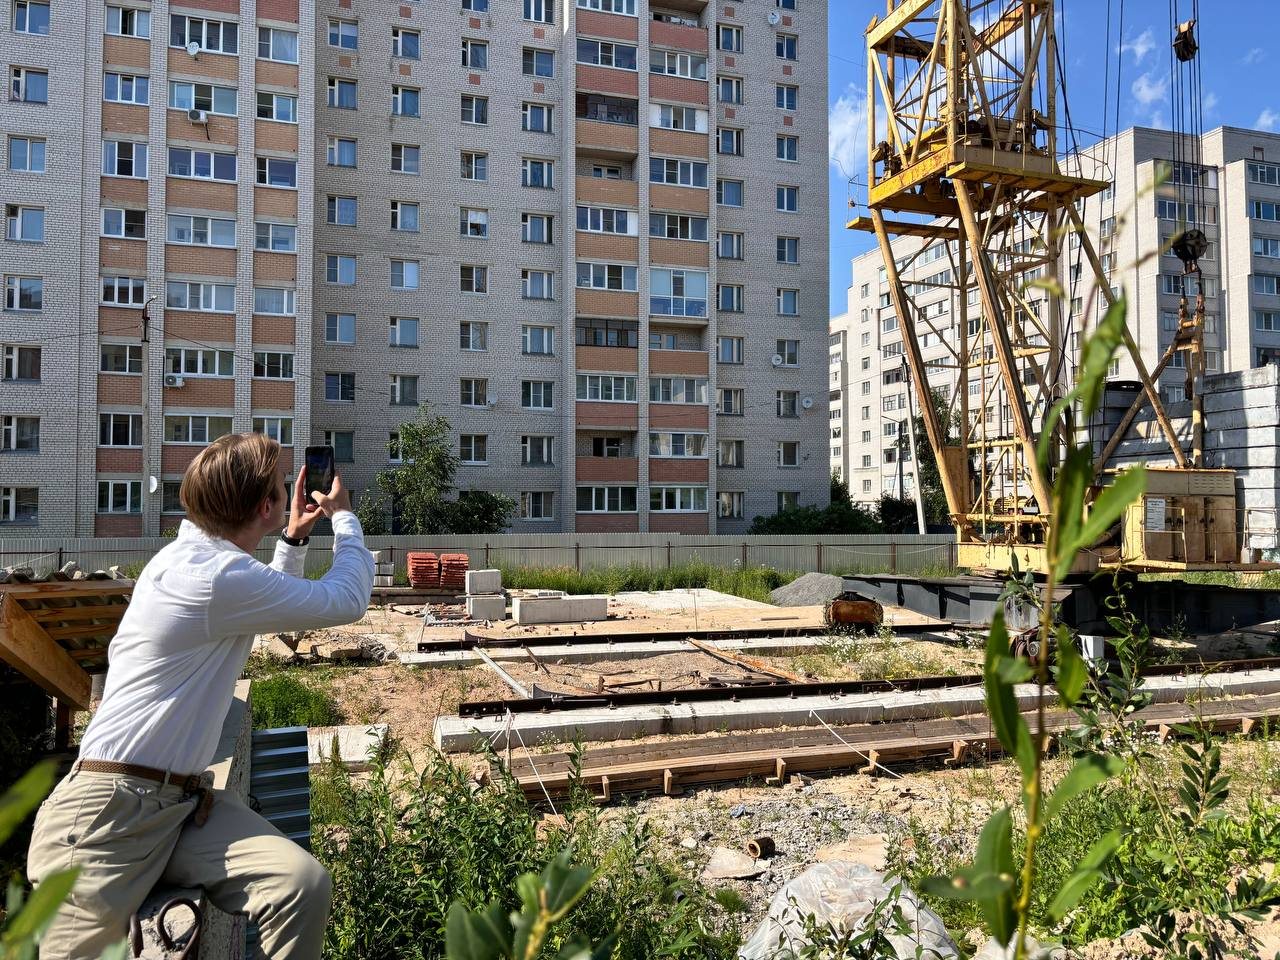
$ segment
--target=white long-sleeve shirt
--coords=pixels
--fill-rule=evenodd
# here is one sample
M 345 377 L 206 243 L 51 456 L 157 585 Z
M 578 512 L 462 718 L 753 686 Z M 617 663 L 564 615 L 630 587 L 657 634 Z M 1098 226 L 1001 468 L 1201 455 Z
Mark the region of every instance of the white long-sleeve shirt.
M 365 614 L 373 585 L 374 563 L 354 513 L 343 511 L 333 515 L 333 566 L 320 581 L 302 577 L 306 550 L 279 541 L 269 567 L 226 540 L 211 536 L 189 521 L 182 522 L 176 541 L 159 551 L 142 571 L 108 653 L 109 663 L 103 698 L 82 739 L 80 757 L 137 764 L 184 773 L 199 773 L 210 763 L 255 634 L 320 628 L 353 622 Z

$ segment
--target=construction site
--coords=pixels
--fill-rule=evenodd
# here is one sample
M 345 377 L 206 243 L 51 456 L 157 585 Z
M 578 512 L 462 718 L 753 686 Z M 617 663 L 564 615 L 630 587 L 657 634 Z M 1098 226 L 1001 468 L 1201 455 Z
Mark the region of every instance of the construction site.
M 1003 957 L 986 917 L 934 892 L 911 899 L 912 937 L 880 952 L 776 953 L 762 945 L 778 931 L 813 936 L 783 918 L 790 884 L 814 869 L 840 870 L 830 888 L 890 887 L 965 868 L 987 814 L 1015 806 L 1026 824 L 1036 813 L 1006 730 L 1015 720 L 1033 731 L 1035 775 L 1065 781 L 1074 755 L 1102 744 L 1133 764 L 1114 786 L 1072 796 L 1061 819 L 1082 836 L 1102 824 L 1153 823 L 1162 796 L 1188 806 L 1164 817 L 1218 859 L 1186 881 L 1173 854 L 1129 846 L 1097 874 L 1104 890 L 1065 915 L 1026 896 L 1037 937 L 1070 941 L 1058 957 L 1275 956 L 1280 944 L 1276 794 L 1280 793 L 1280 594 L 1274 468 L 1280 388 L 1272 368 L 1209 378 L 1204 363 L 1205 300 L 1199 267 L 1215 228 L 1191 219 L 1169 241 L 1185 272 L 1175 340 L 1153 365 L 1124 326 L 1123 295 L 1107 281 L 1107 244 L 1078 213 L 1108 182 L 1060 167 L 1064 83 L 1052 2 L 893 0 L 867 28 L 868 198 L 848 226 L 873 233 L 884 258 L 887 295 L 901 324 L 909 384 L 955 529 L 954 569 L 945 575 L 820 569 L 789 571 L 765 602 L 705 588 L 597 593 L 512 586 L 473 549 L 378 551 L 374 595 L 361 621 L 309 634 L 259 636 L 219 748 L 218 783 L 254 800 L 280 831 L 350 869 L 362 835 L 328 811 L 403 760 L 435 773 L 399 783 L 409 795 L 458 777 L 461 810 L 518 798 L 531 835 L 572 836 L 580 817 L 624 832 L 638 821 L 675 877 L 661 911 L 698 899 L 721 943 L 627 955 Z M 118 570 L 88 572 L 74 564 L 6 567 L 0 575 L 0 655 L 13 677 L 51 699 L 50 750 L 68 761 L 109 664 L 109 645 L 134 584 Z M 952 267 L 944 284 L 966 292 L 950 339 L 920 302 L 938 285 L 908 282 L 893 243 L 907 237 Z M 1173 88 L 1186 102 L 1170 164 L 1196 170 L 1178 134 L 1198 135 L 1196 21 L 1173 8 Z M 255 726 L 258 692 L 283 677 L 328 705 L 330 723 Z M 1209 898 L 1130 909 L 1138 874 L 1165 871 L 1170 888 L 1234 890 L 1212 913 Z M 933 400 L 921 340 L 931 334 L 948 344 L 955 434 Z M 1164 915 L 1206 923 L 1220 944 L 1199 954 L 1156 950 Z M 243 921 L 204 909 L 201 956 L 240 955 Z M 348 922 L 376 901 L 332 864 Z M 1208 800 L 1187 800 L 1184 771 L 1201 762 L 1200 784 L 1232 780 Z M 1199 178 L 1178 176 L 1157 186 L 1195 210 Z M 1171 403 L 1156 385 L 1167 368 L 1186 370 L 1183 398 Z M 333 934 L 333 955 L 360 956 L 359 935 Z M 1138 371 L 1134 381 L 1104 376 L 1116 352 Z M 414 934 L 397 933 L 387 955 L 409 955 Z M 1053 847 L 1053 855 L 1089 864 L 1083 848 Z M 1075 692 L 1063 678 L 1077 662 L 1088 666 Z M 176 891 L 157 891 L 150 921 Z M 1063 307 L 1079 295 L 1090 303 L 1079 315 Z

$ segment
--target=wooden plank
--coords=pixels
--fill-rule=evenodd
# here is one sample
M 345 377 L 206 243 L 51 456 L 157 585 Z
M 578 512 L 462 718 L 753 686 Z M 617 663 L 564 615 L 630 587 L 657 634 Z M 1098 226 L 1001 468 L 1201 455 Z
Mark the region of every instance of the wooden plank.
M 757 658 L 722 649 L 710 642 L 690 638 L 688 642 L 701 651 L 723 662 L 793 683 L 805 682 L 806 678 L 770 665 Z
M 48 597 L 62 599 L 83 597 L 130 596 L 134 586 L 133 582 L 109 581 L 83 581 L 0 584 L 0 594 L 23 598 Z
M 91 683 L 90 677 L 66 651 L 56 643 L 19 603 L 10 595 L 0 594 L 0 658 L 55 697 L 83 709 L 89 706 Z
M 113 619 L 117 621 L 122 618 L 123 614 L 128 608 L 127 604 L 112 603 L 108 604 L 82 605 L 70 607 L 53 607 L 45 606 L 25 607 L 36 621 L 42 624 L 60 622 L 73 622 L 97 619 Z
M 46 633 L 54 640 L 79 639 L 97 637 L 104 637 L 108 639 L 114 636 L 119 626 L 119 620 L 107 623 L 95 624 L 87 624 L 76 626 L 56 627 L 44 627 Z

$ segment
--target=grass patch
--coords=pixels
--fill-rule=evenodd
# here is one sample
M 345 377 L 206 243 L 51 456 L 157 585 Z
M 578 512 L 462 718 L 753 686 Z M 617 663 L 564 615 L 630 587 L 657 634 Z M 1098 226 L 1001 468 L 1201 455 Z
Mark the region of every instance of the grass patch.
M 1178 581 L 1198 585 L 1207 585 L 1249 589 L 1280 590 L 1280 571 L 1267 571 L 1255 573 L 1241 573 L 1229 571 L 1189 571 L 1180 573 L 1155 573 L 1141 574 L 1139 579 L 1157 581 Z
M 335 700 L 326 692 L 301 680 L 292 672 L 278 672 L 254 680 L 252 687 L 251 706 L 254 729 L 300 726 L 316 727 L 337 725 L 343 722 L 344 718 Z
M 799 577 L 798 572 L 781 572 L 768 567 L 724 568 L 701 562 L 690 562 L 669 567 L 653 568 L 639 564 L 578 570 L 568 567 L 503 567 L 503 586 L 512 589 L 548 589 L 561 590 L 568 594 L 615 594 L 621 592 L 705 588 L 761 602 L 770 602 L 769 592 Z

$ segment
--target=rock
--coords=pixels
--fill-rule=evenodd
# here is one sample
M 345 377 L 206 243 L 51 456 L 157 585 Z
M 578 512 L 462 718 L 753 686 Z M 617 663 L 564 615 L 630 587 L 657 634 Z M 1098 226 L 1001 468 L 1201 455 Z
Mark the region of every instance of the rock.
M 118 580 L 126 579 L 123 574 L 120 565 L 113 565 L 108 568 L 109 579 Z
M 693 836 L 685 836 L 680 842 L 681 847 L 687 850 L 695 850 L 698 846 L 698 842 Z
M 712 852 L 711 857 L 700 877 L 704 880 L 753 879 L 764 872 L 764 866 L 745 854 L 723 847 L 717 847 Z
M 840 861 L 862 865 L 872 870 L 883 871 L 886 867 L 888 837 L 883 834 L 852 836 L 836 844 L 819 849 L 814 856 L 818 862 Z
M 270 657 L 280 660 L 289 661 L 295 659 L 295 651 L 277 635 L 270 635 L 263 640 L 259 638 L 259 648 Z
M 729 816 L 734 819 L 740 818 L 746 815 L 748 811 L 744 804 L 738 804 L 731 808 L 729 812 Z
M 342 661 L 364 658 L 364 650 L 358 641 L 331 640 L 313 644 L 312 653 L 319 658 L 334 661 Z
M 878 904 L 889 898 L 891 887 L 898 882 L 861 864 L 834 861 L 815 865 L 779 889 L 771 901 L 767 915 L 739 951 L 739 960 L 766 960 L 775 956 L 780 943 L 789 943 L 796 952 L 805 946 L 805 923 L 811 914 L 820 925 L 829 925 L 841 931 L 855 931 L 862 928 Z M 939 917 L 921 903 L 914 892 L 903 885 L 897 901 L 909 932 L 904 934 L 888 934 L 894 952 L 879 955 L 879 960 L 914 960 L 919 957 L 935 960 L 959 960 L 959 953 Z

